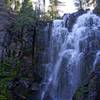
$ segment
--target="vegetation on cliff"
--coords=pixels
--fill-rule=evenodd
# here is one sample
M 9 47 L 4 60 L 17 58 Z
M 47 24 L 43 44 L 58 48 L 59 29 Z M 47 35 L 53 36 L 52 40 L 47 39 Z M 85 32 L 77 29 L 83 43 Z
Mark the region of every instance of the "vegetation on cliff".
M 1 18 L 0 20 L 3 20 L 4 22 L 0 23 L 0 32 L 6 33 L 8 34 L 5 34 L 8 39 L 3 39 L 6 41 L 1 45 L 0 43 L 0 49 L 3 46 L 4 49 L 0 51 L 1 52 L 2 51 L 0 59 L 0 100 L 16 100 L 16 98 L 20 100 L 20 99 L 25 100 L 32 100 L 33 96 L 37 98 L 39 93 L 40 93 L 39 87 L 43 77 L 44 77 L 44 69 L 42 69 L 43 59 L 41 59 L 45 50 L 47 47 L 49 43 L 50 39 L 50 29 L 46 30 L 45 29 L 46 26 L 48 22 L 50 22 L 54 19 L 59 17 L 57 6 L 58 6 L 59 0 L 50 0 L 50 8 L 47 12 L 41 11 L 41 9 L 40 8 L 35 6 L 35 9 L 33 9 L 33 5 L 31 1 L 32 0 L 24 0 L 22 3 L 17 0 L 5 0 L 4 4 L 4 0 L 0 0 L 0 8 L 2 8 L 0 12 L 3 12 L 5 17 L 3 18 L 2 13 L 0 13 Z M 88 82 L 88 86 L 84 85 L 79 87 L 75 94 L 75 100 L 82 100 L 79 98 L 82 98 L 84 94 L 88 93 L 90 88 L 88 87 L 92 84 Z M 75 0 L 75 4 L 78 8 L 79 10 L 84 8 L 84 5 L 89 6 L 87 5 L 94 4 L 95 6 L 95 0 Z M 94 11 L 98 14 L 100 14 L 100 8 L 96 7 Z M 45 42 L 46 38 L 49 41 L 46 44 Z M 48 62 L 48 58 L 46 56 L 46 62 Z M 45 0 L 43 0 L 45 7 Z M 99 0 L 97 0 L 97 5 L 99 2 Z M 47 31 L 48 35 L 44 33 Z M 9 25 L 8 22 L 12 22 Z M 35 90 L 37 94 L 34 93 Z M 7 24 L 5 24 L 5 21 L 6 21 Z M 95 82 L 94 80 L 93 78 L 93 82 Z M 39 99 L 34 99 L 37 100 Z

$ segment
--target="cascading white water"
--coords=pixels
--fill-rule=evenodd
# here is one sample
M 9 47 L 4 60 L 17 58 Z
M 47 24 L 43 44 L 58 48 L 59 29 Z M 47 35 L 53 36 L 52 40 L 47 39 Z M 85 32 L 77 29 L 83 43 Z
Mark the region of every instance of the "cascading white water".
M 49 74 L 48 81 L 47 81 L 45 89 L 43 90 L 41 100 L 72 100 L 72 97 L 75 91 L 80 83 L 80 77 L 81 63 L 85 63 L 84 62 L 82 59 L 86 53 L 91 51 L 92 50 L 98 50 L 98 46 L 96 45 L 98 41 L 98 35 L 100 38 L 100 18 L 93 14 L 89 13 L 83 15 L 78 18 L 76 23 L 73 28 L 73 30 L 70 34 L 64 26 L 63 24 L 63 20 L 55 20 L 53 23 L 52 35 L 51 48 L 52 46 L 51 53 L 51 60 L 52 66 L 48 66 L 52 68 L 51 72 Z M 45 99 L 46 96 L 50 98 L 49 99 Z
M 50 67 L 46 69 L 49 70 L 46 75 L 48 76 L 48 81 L 46 77 L 45 84 L 46 84 L 45 88 L 44 88 L 41 96 L 41 100 L 46 100 L 44 99 L 45 97 L 45 96 L 49 89 L 51 84 L 53 83 L 53 78 L 55 77 L 56 78 L 57 73 L 59 70 L 59 68 L 57 67 L 54 67 L 55 63 L 56 65 L 56 66 L 60 65 L 59 61 L 57 65 L 56 62 L 58 59 L 58 53 L 60 52 L 61 46 L 64 42 L 68 35 L 68 31 L 67 28 L 65 28 L 64 22 L 65 24 L 64 20 L 54 20 L 53 23 L 52 30 L 51 41 L 50 46 L 51 50 L 50 48 L 51 52 L 50 56 L 51 55 L 50 57 L 51 61 L 50 64 L 52 66 L 48 66 Z M 55 72 L 52 71 L 57 71 Z M 48 75 L 49 72 L 49 77 Z M 50 95 L 52 95 L 51 93 Z

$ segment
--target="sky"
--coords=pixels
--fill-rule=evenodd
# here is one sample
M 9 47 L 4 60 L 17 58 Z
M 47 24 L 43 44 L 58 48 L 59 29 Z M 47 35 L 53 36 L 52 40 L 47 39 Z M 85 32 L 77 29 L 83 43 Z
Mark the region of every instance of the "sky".
M 65 13 L 71 13 L 76 11 L 75 6 L 73 1 L 75 0 L 60 0 L 58 1 L 63 2 L 63 5 L 58 7 L 59 13 L 61 15 L 63 15 Z M 49 0 L 45 0 L 46 2 L 46 10 L 48 10 L 49 2 Z M 38 2 L 38 0 L 37 0 L 33 0 L 31 1 Z M 44 0 L 39 0 L 42 1 Z M 21 1 L 23 0 L 19 0 Z
M 74 0 L 58 0 L 61 2 L 65 2 L 63 4 L 65 5 L 61 6 L 58 7 L 59 13 L 61 15 L 65 13 L 71 13 L 75 11 L 75 7 L 73 1 Z M 49 1 L 50 0 L 45 0 L 46 2 L 46 11 L 48 9 Z M 35 1 L 39 1 L 37 0 L 32 0 Z M 42 1 L 44 0 L 39 0 Z
M 76 11 L 75 6 L 73 1 L 75 0 L 60 0 L 58 1 L 63 2 L 63 6 L 59 6 L 58 8 L 60 15 L 64 14 L 65 13 L 71 13 Z M 49 0 L 46 0 L 46 8 L 48 4 L 49 6 L 49 1 L 48 3 Z
M 71 13 L 76 11 L 76 10 L 73 0 L 60 0 L 58 1 L 65 2 L 64 5 L 64 6 L 59 7 L 59 10 L 62 12 L 59 12 L 61 15 L 65 13 Z

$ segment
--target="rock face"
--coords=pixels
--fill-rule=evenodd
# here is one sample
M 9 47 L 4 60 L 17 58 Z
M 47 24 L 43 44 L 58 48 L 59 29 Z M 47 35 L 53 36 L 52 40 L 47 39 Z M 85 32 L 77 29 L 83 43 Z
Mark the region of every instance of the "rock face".
M 21 62 L 19 76 L 21 73 L 21 76 L 17 78 L 14 78 L 10 83 L 11 85 L 9 91 L 10 89 L 12 99 L 14 100 L 18 99 L 23 100 L 27 100 L 27 99 L 31 100 L 35 99 L 36 100 L 40 100 L 40 96 L 41 86 L 42 88 L 41 84 L 42 80 L 43 80 L 45 68 L 44 69 L 44 64 L 46 64 L 47 63 L 49 59 L 48 58 L 48 53 L 49 49 L 48 48 L 50 40 L 50 27 L 52 26 L 48 26 L 49 22 L 46 22 L 40 21 L 36 23 L 35 23 L 28 29 L 26 29 L 27 32 L 25 33 L 28 33 L 23 36 L 25 40 L 25 42 L 24 49 L 22 53 L 23 53 L 21 58 L 20 60 Z M 12 36 L 13 39 L 12 40 L 10 44 L 10 49 L 15 52 L 18 52 L 17 55 L 20 51 L 20 42 L 16 41 L 15 40 L 17 36 L 18 35 L 14 33 Z M 32 42 L 33 40 L 32 35 L 33 37 L 33 31 L 35 27 L 36 36 L 35 41 L 35 43 L 34 58 L 32 59 L 32 50 L 33 46 Z M 33 60 L 34 60 L 34 64 L 32 64 L 32 60 Z M 21 78 L 25 77 L 24 78 L 24 79 Z M 11 32 L 10 35 L 12 34 Z
M 0 60 L 2 60 L 5 55 L 6 45 L 7 47 L 6 43 L 7 44 L 9 33 L 8 34 L 7 30 L 9 27 L 12 21 L 12 18 L 10 14 L 6 9 L 4 4 L 4 0 L 1 0 L 0 3 Z
M 88 74 L 89 77 L 88 78 L 84 83 L 84 84 L 79 87 L 75 94 L 73 98 L 73 100 L 100 100 L 100 51 L 98 52 L 97 52 L 95 61 L 94 62 L 94 68 L 92 72 L 90 72 L 89 76 Z
M 75 23 L 78 17 L 85 13 L 86 12 L 82 9 L 80 9 L 80 10 L 76 12 L 69 15 L 69 18 L 66 23 L 66 27 L 67 27 L 69 31 L 72 31 L 73 26 Z
M 16 99 L 23 100 L 28 100 L 26 99 L 35 100 L 39 100 L 40 86 L 44 72 L 43 64 L 48 62 L 48 50 L 49 52 L 48 45 L 50 40 L 50 36 L 49 36 L 51 32 L 50 33 L 51 26 L 49 26 L 49 21 L 47 25 L 47 22 L 39 21 L 35 27 L 36 29 L 35 48 L 35 52 L 34 59 L 32 59 L 32 52 L 33 46 L 32 41 L 33 43 L 33 38 L 34 24 L 27 29 L 25 29 L 25 32 L 28 34 L 24 34 L 23 38 L 25 41 L 23 45 L 24 45 L 24 49 L 22 53 L 21 50 L 21 43 L 18 37 L 20 34 L 20 32 L 12 32 L 13 27 L 11 26 L 14 26 L 14 22 L 16 17 L 12 14 L 6 10 L 6 8 L 4 4 L 4 0 L 0 0 L 0 79 L 0 88 L 2 91 L 1 86 L 1 82 L 2 80 L 6 80 L 9 76 L 11 78 L 6 81 L 7 83 L 7 87 L 9 87 L 10 88 L 6 90 L 10 92 L 10 93 L 12 100 L 18 100 Z M 20 72 L 19 70 L 17 76 L 13 75 L 10 76 L 10 72 L 13 68 L 16 72 L 17 64 L 20 68 Z M 1 71 L 3 72 L 2 67 L 2 66 L 4 67 L 3 69 L 8 70 L 4 72 L 5 73 L 3 74 L 8 73 L 7 75 L 1 75 Z M 9 71 L 5 66 L 7 65 L 3 65 L 6 63 L 7 64 L 9 65 L 10 63 Z M 0 92 L 0 96 L 2 95 L 4 96 L 9 94 L 6 93 L 4 94 Z M 34 65 L 32 65 L 32 61 L 34 60 Z M 10 59 L 13 55 L 13 59 L 10 60 Z M 6 85 L 6 84 L 2 82 L 2 84 Z M 2 76 L 6 78 L 1 78 Z M 26 79 L 21 79 L 24 77 Z M 10 62 L 9 64 L 8 64 L 9 60 Z M 13 70 L 11 73 L 14 72 Z M 2 59 L 5 58 L 4 60 Z M 20 64 L 18 63 L 21 62 Z M 6 61 L 7 59 L 7 63 Z M 0 99 L 1 100 L 1 96 Z M 11 82 L 8 82 L 9 81 Z

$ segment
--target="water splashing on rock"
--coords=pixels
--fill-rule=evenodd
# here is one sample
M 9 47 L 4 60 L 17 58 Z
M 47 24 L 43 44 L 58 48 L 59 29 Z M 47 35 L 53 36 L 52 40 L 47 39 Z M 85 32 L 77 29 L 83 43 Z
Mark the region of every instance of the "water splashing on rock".
M 93 66 L 94 57 L 96 53 L 100 48 L 100 18 L 94 14 L 90 13 L 86 13 L 88 14 L 84 14 L 78 18 L 73 28 L 72 32 L 68 32 L 67 28 L 65 28 L 64 24 L 64 20 L 54 20 L 53 23 L 52 33 L 51 42 L 51 62 L 51 66 L 49 66 L 51 69 L 51 71 L 49 71 L 49 74 L 47 79 L 45 88 L 44 88 L 42 93 L 41 100 L 72 100 L 73 95 L 75 91 L 81 82 L 82 69 L 83 70 L 86 68 L 85 65 L 89 66 L 89 71 L 90 70 L 94 69 L 91 67 L 90 66 Z M 89 57 L 92 58 L 86 64 L 86 59 L 89 53 L 91 56 L 91 52 L 94 56 L 92 57 L 93 56 Z

